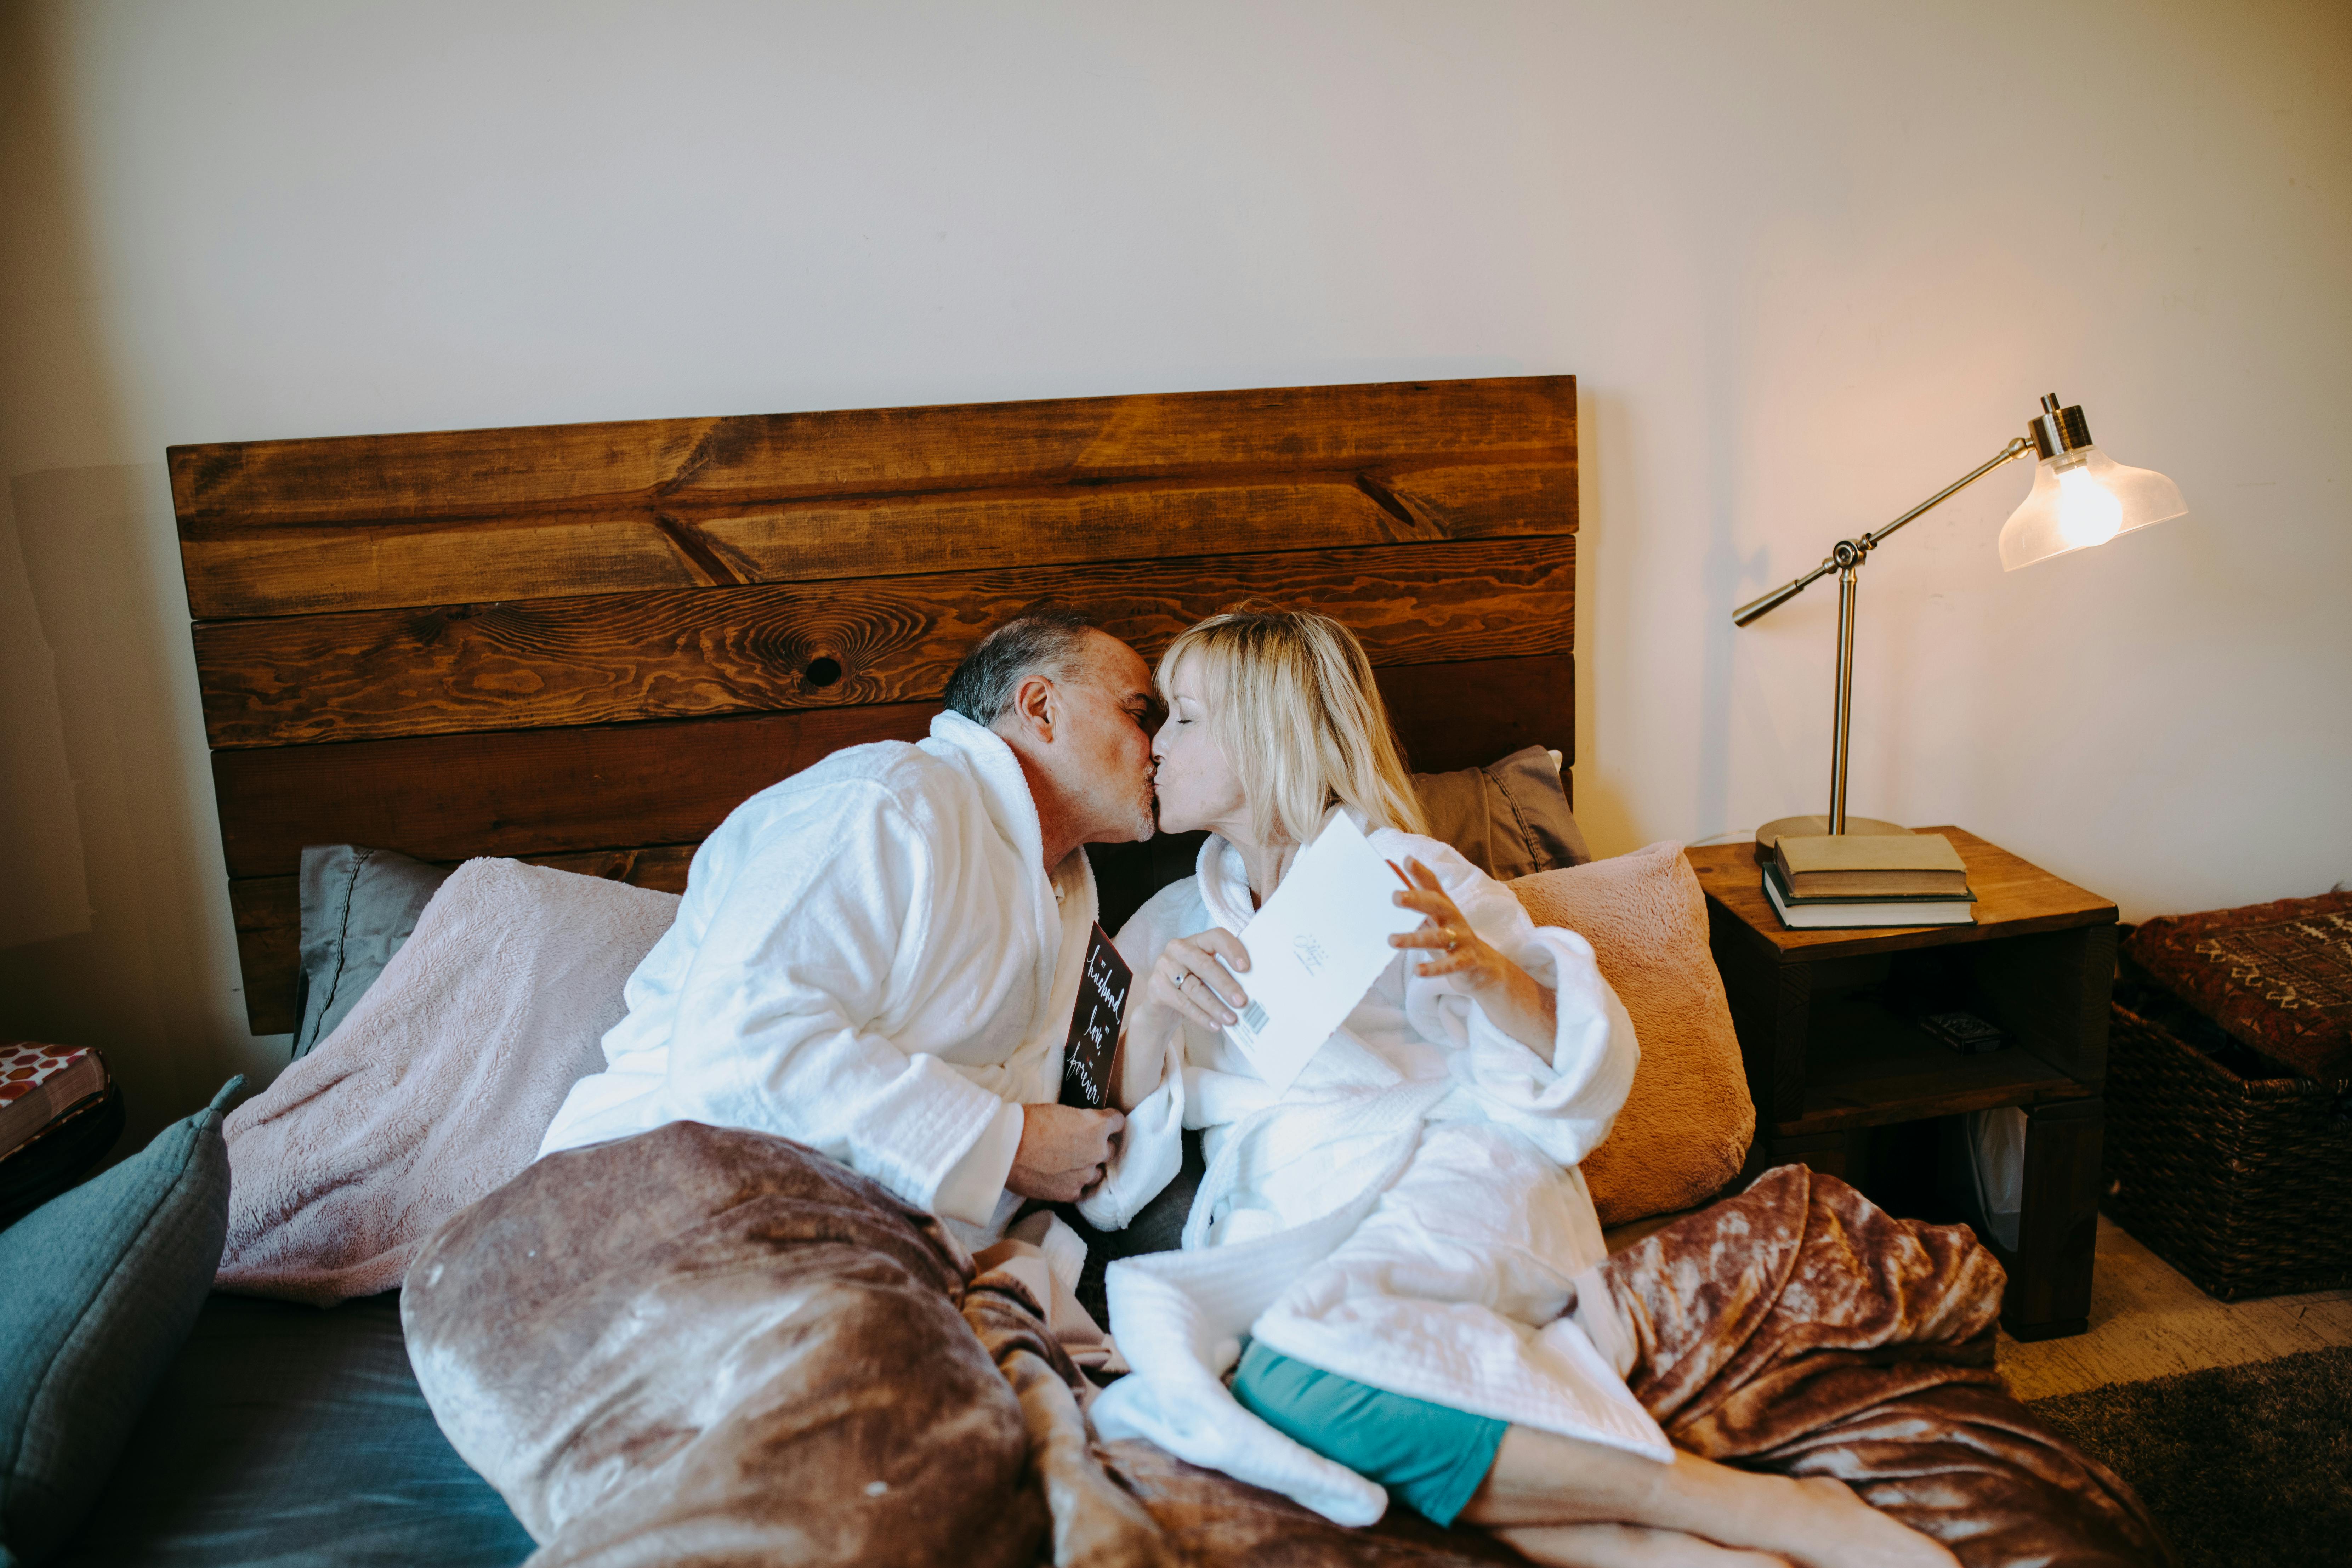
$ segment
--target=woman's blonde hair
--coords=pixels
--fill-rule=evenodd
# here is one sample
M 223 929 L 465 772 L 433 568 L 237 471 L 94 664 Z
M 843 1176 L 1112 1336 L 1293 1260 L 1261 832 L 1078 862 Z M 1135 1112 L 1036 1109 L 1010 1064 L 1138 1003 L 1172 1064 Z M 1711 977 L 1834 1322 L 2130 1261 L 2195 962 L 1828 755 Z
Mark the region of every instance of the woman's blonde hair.
M 1425 835 L 1427 823 L 1367 657 L 1357 638 L 1342 624 L 1319 614 L 1244 605 L 1202 621 L 1177 636 L 1160 659 L 1155 679 L 1163 700 L 1170 700 L 1169 679 L 1180 661 L 1190 658 L 1211 732 L 1238 777 L 1252 815 L 1252 830 L 1261 843 L 1309 842 L 1332 805 L 1345 805 L 1363 814 L 1370 827 L 1386 826 Z

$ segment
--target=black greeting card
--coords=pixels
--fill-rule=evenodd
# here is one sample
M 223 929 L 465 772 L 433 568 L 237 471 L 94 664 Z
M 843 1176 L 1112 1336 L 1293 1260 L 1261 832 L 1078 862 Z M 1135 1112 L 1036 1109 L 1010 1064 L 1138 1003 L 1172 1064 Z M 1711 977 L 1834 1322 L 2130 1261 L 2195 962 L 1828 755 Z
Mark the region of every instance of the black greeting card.
M 1125 1003 L 1133 979 L 1130 969 L 1118 952 L 1098 921 L 1091 929 L 1077 997 L 1066 1045 L 1060 1104 L 1097 1110 L 1111 1103 L 1110 1079 Z

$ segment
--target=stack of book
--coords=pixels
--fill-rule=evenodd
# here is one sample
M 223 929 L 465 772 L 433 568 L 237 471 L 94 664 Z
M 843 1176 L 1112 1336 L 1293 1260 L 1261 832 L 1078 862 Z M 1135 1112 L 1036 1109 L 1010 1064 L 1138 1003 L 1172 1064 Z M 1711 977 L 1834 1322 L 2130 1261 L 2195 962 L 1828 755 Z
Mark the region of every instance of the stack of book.
M 1780 837 L 1763 866 L 1763 889 L 1784 925 L 1795 929 L 1916 926 L 1971 923 L 1975 899 L 1968 885 L 1965 863 L 1948 839 L 1937 834 L 1861 834 Z

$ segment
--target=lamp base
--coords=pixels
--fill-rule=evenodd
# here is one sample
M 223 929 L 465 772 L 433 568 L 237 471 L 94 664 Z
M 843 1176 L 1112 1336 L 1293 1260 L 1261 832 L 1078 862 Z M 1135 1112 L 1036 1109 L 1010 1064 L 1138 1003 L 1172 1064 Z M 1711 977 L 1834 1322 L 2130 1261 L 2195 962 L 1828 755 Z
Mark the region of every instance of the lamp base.
M 1759 864 L 1770 858 L 1779 837 L 1785 837 L 1826 836 L 1831 832 L 1828 816 L 1820 815 L 1785 817 L 1768 823 L 1757 830 L 1755 837 L 1755 858 Z M 1913 830 L 1891 822 L 1849 815 L 1845 822 L 1846 835 L 1909 835 Z

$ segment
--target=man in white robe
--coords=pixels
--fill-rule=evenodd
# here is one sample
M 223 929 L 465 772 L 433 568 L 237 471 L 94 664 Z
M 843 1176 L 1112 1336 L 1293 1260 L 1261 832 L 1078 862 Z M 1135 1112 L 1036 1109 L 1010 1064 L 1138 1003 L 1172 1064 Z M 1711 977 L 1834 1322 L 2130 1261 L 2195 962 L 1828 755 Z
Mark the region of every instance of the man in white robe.
M 998 1234 L 1024 1196 L 1068 1202 L 1101 1180 L 1122 1117 L 1058 1105 L 1064 1039 L 1097 903 L 1083 843 L 1148 839 L 1154 830 L 1148 667 L 1131 648 L 1066 613 L 1041 612 L 999 626 L 959 667 L 927 741 L 853 746 L 745 801 L 697 851 L 676 922 L 626 984 L 627 1016 L 603 1040 L 607 1068 L 577 1082 L 545 1134 L 541 1157 L 687 1121 L 770 1132 L 809 1145 L 974 1234 Z

